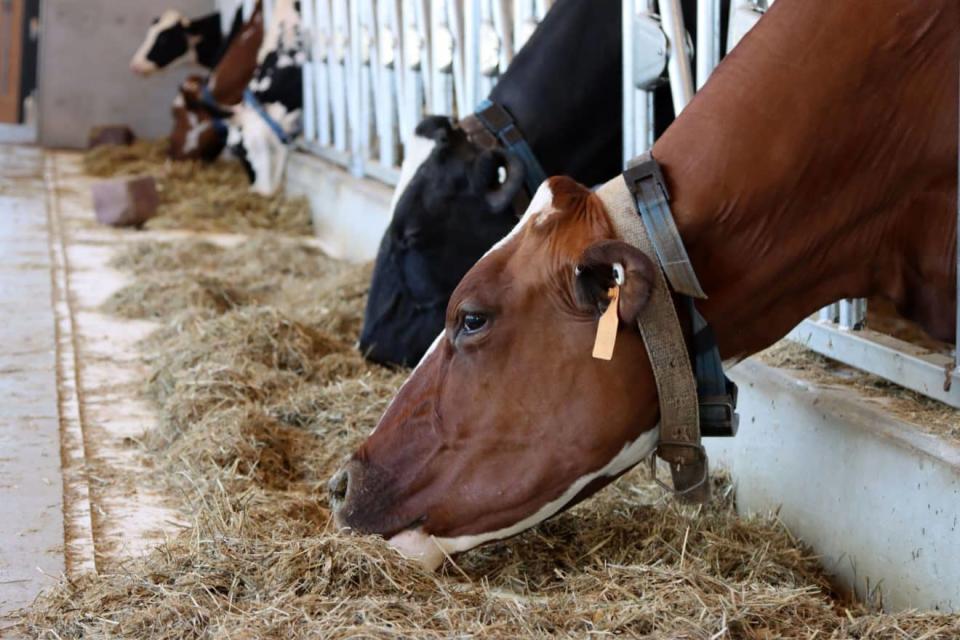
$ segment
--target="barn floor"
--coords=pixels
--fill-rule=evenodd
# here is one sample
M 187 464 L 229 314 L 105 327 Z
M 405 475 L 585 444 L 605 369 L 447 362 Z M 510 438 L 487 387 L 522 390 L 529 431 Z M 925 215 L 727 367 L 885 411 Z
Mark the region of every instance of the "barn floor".
M 145 471 L 137 466 L 132 441 L 156 420 L 156 414 L 139 398 L 145 371 L 133 344 L 158 327 L 154 322 L 115 319 L 98 311 L 100 304 L 129 279 L 106 264 L 119 244 L 149 238 L 162 239 L 200 235 L 173 231 L 132 232 L 115 230 L 94 223 L 88 189 L 93 180 L 83 174 L 79 154 L 43 151 L 32 147 L 5 146 L 0 148 L 0 304 L 5 347 L 0 352 L 0 391 L 7 400 L 0 408 L 0 461 L 0 619 L 30 602 L 43 587 L 54 584 L 64 572 L 71 576 L 90 568 L 106 569 L 156 543 L 180 525 L 176 512 L 164 505 L 164 499 L 130 479 Z M 234 238 L 220 234 L 218 241 L 229 242 Z

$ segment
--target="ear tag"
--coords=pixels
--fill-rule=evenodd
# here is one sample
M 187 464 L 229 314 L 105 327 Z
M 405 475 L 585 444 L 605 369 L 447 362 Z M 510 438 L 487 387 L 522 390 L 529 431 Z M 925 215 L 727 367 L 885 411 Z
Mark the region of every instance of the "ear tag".
M 619 284 L 607 290 L 611 301 L 599 320 L 592 356 L 595 358 L 608 361 L 612 359 L 619 321 L 618 312 L 618 304 L 620 289 Z

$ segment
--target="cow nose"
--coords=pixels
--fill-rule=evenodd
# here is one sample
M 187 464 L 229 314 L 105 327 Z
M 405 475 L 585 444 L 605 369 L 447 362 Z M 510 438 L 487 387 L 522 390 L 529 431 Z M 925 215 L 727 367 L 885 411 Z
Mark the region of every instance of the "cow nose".
M 347 468 L 343 468 L 332 477 L 327 485 L 332 505 L 336 511 L 341 506 L 346 498 L 349 485 L 349 474 Z

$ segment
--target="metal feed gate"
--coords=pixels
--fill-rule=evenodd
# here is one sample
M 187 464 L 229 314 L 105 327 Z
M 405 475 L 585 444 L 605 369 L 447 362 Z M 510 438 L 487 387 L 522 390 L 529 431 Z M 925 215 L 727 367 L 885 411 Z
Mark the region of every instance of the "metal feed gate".
M 347 168 L 354 175 L 374 178 L 395 185 L 403 147 L 424 113 L 458 115 L 468 112 L 484 98 L 552 4 L 552 0 L 300 0 L 310 54 L 304 77 L 304 132 L 301 148 Z M 653 145 L 653 88 L 668 82 L 676 113 L 685 107 L 721 59 L 757 21 L 773 0 L 697 0 L 695 43 L 690 40 L 679 0 L 623 0 L 624 163 Z M 960 408 L 960 376 L 955 355 L 936 353 L 864 327 L 866 300 L 845 300 L 829 305 L 797 327 L 787 336 L 815 351 L 948 404 Z M 221 6 L 236 6 L 237 0 L 217 0 Z M 254 0 L 242 0 L 248 16 Z M 264 0 L 267 17 L 275 0 Z

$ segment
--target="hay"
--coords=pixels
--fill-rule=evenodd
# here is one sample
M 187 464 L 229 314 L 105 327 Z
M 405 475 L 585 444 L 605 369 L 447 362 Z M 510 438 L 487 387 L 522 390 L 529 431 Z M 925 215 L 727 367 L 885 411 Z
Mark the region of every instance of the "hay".
M 743 519 L 736 515 L 730 485 L 716 480 L 712 505 L 694 509 L 663 499 L 638 469 L 595 498 L 519 537 L 464 554 L 438 574 L 429 574 L 398 557 L 382 540 L 339 534 L 332 529 L 324 482 L 373 425 L 405 375 L 364 363 L 353 348 L 367 274 L 364 269 L 334 269 L 326 262 L 272 260 L 269 270 L 250 260 L 255 244 L 208 252 L 208 247 L 181 245 L 134 246 L 116 261 L 143 278 L 205 277 L 252 296 L 241 304 L 222 306 L 201 301 L 194 308 L 174 310 L 162 289 L 142 288 L 138 313 L 163 318 L 166 325 L 142 345 L 153 372 L 146 391 L 160 409 L 162 423 L 143 438 L 156 482 L 181 494 L 190 525 L 152 552 L 119 568 L 66 580 L 38 599 L 25 620 L 25 632 L 45 637 L 228 638 L 583 637 L 592 634 L 620 634 L 632 637 L 725 638 L 955 638 L 960 632 L 956 616 L 914 613 L 885 616 L 834 598 L 815 557 L 772 516 Z M 307 296 L 296 286 L 314 283 Z
M 266 197 L 250 192 L 249 183 L 239 163 L 227 160 L 206 163 L 198 161 L 171 161 L 166 157 L 166 140 L 136 142 L 129 146 L 103 146 L 94 148 L 85 154 L 83 164 L 86 173 L 95 177 L 111 177 L 121 175 L 148 174 L 157 178 L 160 203 L 157 216 L 145 223 L 147 229 L 186 229 L 200 231 L 245 233 L 265 229 L 292 235 L 308 235 L 313 232 L 308 204 L 304 198 L 286 198 L 281 195 Z

